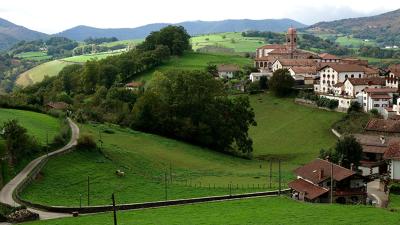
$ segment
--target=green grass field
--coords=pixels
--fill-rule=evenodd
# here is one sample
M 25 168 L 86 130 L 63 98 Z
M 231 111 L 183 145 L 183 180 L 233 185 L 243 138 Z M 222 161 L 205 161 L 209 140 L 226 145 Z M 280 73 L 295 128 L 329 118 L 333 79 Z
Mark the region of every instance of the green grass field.
M 389 203 L 388 208 L 390 209 L 394 209 L 398 211 L 399 214 L 400 212 L 400 195 L 391 193 L 389 199 Z
M 78 206 L 80 193 L 87 199 L 87 176 L 91 176 L 92 204 L 105 204 L 109 202 L 109 195 L 113 192 L 117 193 L 123 203 L 163 200 L 165 196 L 164 187 L 165 171 L 167 174 L 169 199 L 183 198 L 212 195 L 229 194 L 228 185 L 232 184 L 232 193 L 240 193 L 265 190 L 269 189 L 269 160 L 273 159 L 272 189 L 276 189 L 278 185 L 278 166 L 277 159 L 282 159 L 282 180 L 284 184 L 293 179 L 292 170 L 298 166 L 307 162 L 318 156 L 319 150 L 323 147 L 332 147 L 336 140 L 329 130 L 331 124 L 340 117 L 340 114 L 305 107 L 294 104 L 292 99 L 278 99 L 269 95 L 251 96 L 251 102 L 254 107 L 258 124 L 257 128 L 252 128 L 250 133 L 254 141 L 254 151 L 255 159 L 247 160 L 219 153 L 195 146 L 158 136 L 105 125 L 84 125 L 81 131 L 91 133 L 98 140 L 101 134 L 104 144 L 103 149 L 104 155 L 94 152 L 77 151 L 51 160 L 45 167 L 40 178 L 25 190 L 22 194 L 22 198 L 35 202 L 46 204 Z M 127 174 L 123 178 L 115 176 L 114 172 L 118 169 L 122 170 Z M 114 134 L 105 133 L 104 130 L 113 130 Z
M 21 125 L 27 129 L 29 134 L 35 137 L 41 144 L 46 144 L 46 136 L 48 133 L 49 142 L 53 140 L 53 139 L 58 133 L 60 129 L 60 121 L 57 119 L 48 115 L 34 112 L 20 110 L 0 108 L 0 125 L 9 120 L 13 119 L 17 119 Z
M 106 52 L 91 54 L 75 56 L 70 57 L 62 59 L 61 61 L 69 62 L 74 63 L 82 63 L 86 62 L 90 60 L 100 60 L 106 58 L 110 56 L 117 55 L 123 53 L 120 51 L 115 51 L 111 52 Z
M 213 54 L 199 53 L 189 52 L 184 54 L 184 56 L 180 57 L 174 57 L 167 62 L 165 64 L 154 69 L 138 75 L 134 80 L 140 81 L 141 80 L 147 81 L 151 79 L 154 72 L 158 71 L 162 72 L 173 69 L 194 70 L 204 70 L 208 63 L 215 64 L 235 64 L 240 66 L 247 65 L 251 65 L 253 60 L 241 56 L 221 54 Z
M 120 45 L 128 46 L 129 45 L 135 45 L 139 44 L 145 40 L 143 39 L 133 39 L 131 40 L 122 40 L 114 42 L 104 43 L 100 44 L 100 46 L 108 47 L 112 47 Z
M 17 58 L 29 60 L 36 61 L 41 61 L 48 60 L 52 58 L 52 56 L 47 55 L 47 53 L 39 51 L 37 52 L 25 52 L 17 54 L 14 56 Z
M 213 34 L 197 36 L 191 38 L 192 48 L 195 50 L 207 46 L 215 46 L 229 48 L 233 49 L 236 52 L 255 52 L 256 48 L 261 47 L 259 46 L 265 45 L 264 39 L 257 37 L 242 37 L 241 33 L 235 32 L 230 32 L 226 33 Z
M 290 225 L 297 224 L 322 224 L 326 225 L 335 224 L 350 225 L 357 224 L 374 225 L 378 224 L 391 225 L 400 224 L 400 217 L 398 213 L 394 213 L 383 209 L 361 206 L 318 204 L 301 203 L 284 197 L 267 197 L 252 199 L 198 204 L 139 210 L 135 211 L 123 211 L 117 212 L 118 224 L 124 225 L 137 224 L 160 224 L 167 225 L 190 224 L 228 224 L 232 225 L 245 224 L 286 224 Z M 76 218 L 67 218 L 26 223 L 28 225 L 64 225 L 76 224 L 85 225 L 108 225 L 113 223 L 113 217 L 112 213 L 101 213 L 101 214 L 81 216 Z
M 349 36 L 341 36 L 343 37 L 338 37 L 335 42 L 343 46 L 349 47 L 358 48 L 362 46 L 376 46 L 376 42 L 374 40 L 370 40 L 366 41 L 358 38 L 356 38 Z

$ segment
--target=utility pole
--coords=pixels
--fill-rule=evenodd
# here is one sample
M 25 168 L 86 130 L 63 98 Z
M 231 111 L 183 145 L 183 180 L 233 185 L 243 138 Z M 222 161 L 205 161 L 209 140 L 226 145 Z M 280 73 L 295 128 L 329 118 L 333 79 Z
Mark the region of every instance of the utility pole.
M 167 201 L 168 200 L 167 185 L 167 171 L 165 171 L 165 180 L 164 178 L 165 186 L 165 200 Z
M 331 178 L 330 180 L 331 184 L 330 187 L 331 185 L 330 190 L 330 202 L 332 205 L 333 201 L 333 163 L 331 163 L 331 172 L 330 170 L 331 174 Z
M 272 160 L 270 160 L 269 175 L 269 188 L 272 188 Z
M 89 207 L 90 205 L 90 178 L 88 175 L 87 180 L 87 194 L 88 192 L 87 199 L 87 203 Z
M 116 209 L 117 211 L 115 201 L 115 196 L 113 192 L 112 197 L 113 210 L 114 224 L 115 225 L 117 225 L 117 218 Z
M 280 197 L 281 193 L 281 161 L 279 158 L 279 189 L 278 194 Z

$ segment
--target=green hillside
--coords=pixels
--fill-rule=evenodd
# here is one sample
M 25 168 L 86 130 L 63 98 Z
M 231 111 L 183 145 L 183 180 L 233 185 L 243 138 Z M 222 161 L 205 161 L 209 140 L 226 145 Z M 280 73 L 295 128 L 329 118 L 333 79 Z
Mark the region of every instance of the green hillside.
M 125 225 L 134 224 L 160 224 L 167 225 L 190 224 L 201 224 L 205 225 L 210 224 L 280 224 L 290 225 L 295 224 L 322 224 L 326 225 L 341 224 L 345 225 L 358 224 L 372 225 L 377 224 L 393 225 L 400 223 L 400 219 L 399 212 L 395 213 L 382 209 L 364 206 L 338 205 L 301 203 L 284 197 L 267 197 L 252 199 L 198 204 L 129 211 L 121 211 L 117 213 L 118 219 L 118 224 Z M 105 225 L 112 224 L 113 218 L 112 213 L 101 213 L 101 214 L 82 216 L 75 218 L 67 218 L 26 223 L 28 225 L 64 225 L 71 224 L 90 225 L 94 224 L 99 225 Z
M 251 102 L 255 110 L 258 126 L 251 129 L 250 134 L 254 141 L 254 160 L 247 160 L 227 155 L 170 139 L 107 125 L 88 125 L 82 126 L 82 132 L 91 133 L 97 141 L 101 138 L 104 143 L 102 150 L 103 154 L 96 152 L 78 151 L 53 159 L 45 166 L 40 179 L 30 186 L 23 192 L 22 197 L 28 200 L 46 204 L 79 206 L 79 194 L 87 199 L 87 176 L 91 176 L 91 204 L 105 204 L 109 202 L 109 195 L 113 192 L 117 193 L 123 203 L 161 200 L 165 199 L 165 172 L 167 172 L 168 188 L 168 199 L 224 194 L 229 194 L 228 185 L 232 184 L 233 193 L 237 193 L 269 189 L 269 160 L 273 159 L 272 189 L 276 189 L 278 185 L 278 164 L 277 159 L 282 159 L 282 180 L 284 185 L 293 178 L 292 171 L 296 167 L 309 161 L 318 156 L 320 148 L 333 146 L 336 140 L 330 130 L 330 125 L 340 118 L 341 114 L 306 107 L 294 104 L 293 99 L 280 99 L 267 95 L 251 96 Z M 123 170 L 127 174 L 123 178 L 116 176 L 114 172 L 119 169 Z M 172 170 L 172 179 L 170 175 Z

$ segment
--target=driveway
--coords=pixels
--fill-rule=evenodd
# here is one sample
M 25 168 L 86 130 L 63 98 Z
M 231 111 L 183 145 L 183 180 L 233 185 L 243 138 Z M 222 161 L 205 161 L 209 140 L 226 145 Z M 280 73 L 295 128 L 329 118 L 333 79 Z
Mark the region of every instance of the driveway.
M 388 196 L 385 192 L 380 190 L 379 187 L 380 181 L 381 180 L 377 179 L 373 181 L 368 183 L 367 185 L 367 189 L 368 195 L 369 196 L 373 197 L 377 202 L 377 206 L 382 208 L 386 208 L 388 203 Z

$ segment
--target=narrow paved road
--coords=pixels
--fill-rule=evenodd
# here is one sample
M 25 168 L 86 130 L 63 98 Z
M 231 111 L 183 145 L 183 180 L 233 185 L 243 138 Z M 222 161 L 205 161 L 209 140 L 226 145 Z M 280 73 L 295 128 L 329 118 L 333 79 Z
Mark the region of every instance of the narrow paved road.
M 368 183 L 367 185 L 367 189 L 368 195 L 372 196 L 377 202 L 377 206 L 382 208 L 386 208 L 388 203 L 388 196 L 385 192 L 381 191 L 379 187 L 380 185 L 380 181 L 381 180 L 377 179 L 373 181 Z
M 13 198 L 13 194 L 19 184 L 23 182 L 32 171 L 35 168 L 45 159 L 50 156 L 56 155 L 66 151 L 70 149 L 76 145 L 79 137 L 79 128 L 73 121 L 68 118 L 68 120 L 71 130 L 71 139 L 69 143 L 63 147 L 46 155 L 44 155 L 32 161 L 17 175 L 9 182 L 6 184 L 0 192 L 0 202 L 13 206 L 20 206 Z M 69 216 L 69 214 L 65 214 L 48 212 L 30 208 L 28 209 L 32 211 L 38 213 L 41 219 L 50 219 Z

